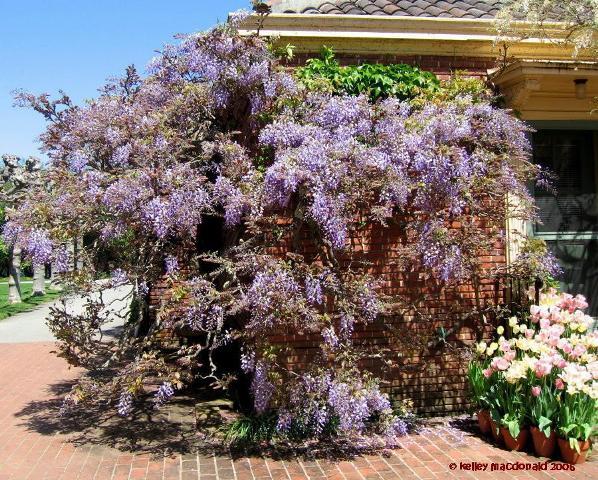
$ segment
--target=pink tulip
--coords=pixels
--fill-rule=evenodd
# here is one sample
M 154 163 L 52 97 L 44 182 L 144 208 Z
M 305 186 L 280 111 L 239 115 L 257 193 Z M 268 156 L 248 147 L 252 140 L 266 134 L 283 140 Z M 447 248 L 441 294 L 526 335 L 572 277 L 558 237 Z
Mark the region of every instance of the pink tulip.
M 538 386 L 533 386 L 531 390 L 532 394 L 534 397 L 538 397 L 541 393 L 541 388 Z
M 527 339 L 531 339 L 534 335 L 535 331 L 532 329 L 527 329 L 525 332 L 525 336 Z
M 549 320 L 546 318 L 541 318 L 540 321 L 540 327 L 543 329 L 547 329 L 550 325 L 550 320 Z
M 503 357 L 498 357 L 493 360 L 493 367 L 499 370 L 503 371 L 508 369 L 510 364 L 508 360 Z
M 569 311 L 572 314 L 575 309 L 575 303 L 576 303 L 572 295 L 563 293 L 561 296 L 559 303 L 560 307 L 565 310 Z
M 561 369 L 565 368 L 565 367 L 567 364 L 566 360 L 562 358 L 559 358 L 554 364 L 557 368 Z
M 555 381 L 555 387 L 559 390 L 563 390 L 565 386 L 564 387 L 564 383 L 561 378 L 557 378 Z
M 482 372 L 485 378 L 489 378 L 492 375 L 493 371 L 491 368 L 486 368 L 488 369 L 484 369 L 483 372 Z
M 583 295 L 577 294 L 574 300 L 575 308 L 582 310 L 586 309 L 588 306 L 586 299 Z
M 554 323 L 560 323 L 561 321 L 561 309 L 558 307 L 552 307 L 550 310 L 550 320 Z
M 572 352 L 570 354 L 571 356 L 576 358 L 579 357 L 585 353 L 586 353 L 586 349 L 584 345 L 579 344 L 577 345 L 576 345 Z
M 571 353 L 571 352 L 573 348 L 568 340 L 564 338 L 561 338 L 558 342 L 557 347 L 567 354 Z
M 504 353 L 504 358 L 508 361 L 510 362 L 514 360 L 516 355 L 517 354 L 513 351 L 509 351 Z
M 543 376 L 547 375 L 551 372 L 552 368 L 552 363 L 545 360 L 540 360 L 535 363 L 535 364 L 534 368 L 536 377 L 538 378 L 542 378 Z

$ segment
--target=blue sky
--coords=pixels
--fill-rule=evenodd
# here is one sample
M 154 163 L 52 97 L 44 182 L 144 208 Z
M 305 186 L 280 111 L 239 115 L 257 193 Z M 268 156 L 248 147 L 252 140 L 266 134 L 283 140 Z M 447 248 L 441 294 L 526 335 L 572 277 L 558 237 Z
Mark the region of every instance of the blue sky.
M 53 94 L 62 89 L 77 103 L 95 96 L 106 78 L 120 74 L 128 64 L 134 64 L 141 70 L 163 45 L 172 41 L 173 35 L 203 30 L 226 18 L 228 12 L 249 6 L 250 0 L 0 0 L 0 153 L 12 153 L 22 156 L 39 155 L 37 137 L 44 130 L 44 122 L 40 115 L 28 110 L 13 107 L 12 91 L 19 88 L 36 93 L 46 92 Z

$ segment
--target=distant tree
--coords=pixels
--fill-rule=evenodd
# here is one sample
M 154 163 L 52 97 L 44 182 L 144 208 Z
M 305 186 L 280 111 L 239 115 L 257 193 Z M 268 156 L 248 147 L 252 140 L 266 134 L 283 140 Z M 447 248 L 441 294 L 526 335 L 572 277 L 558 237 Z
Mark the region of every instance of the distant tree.
M 556 21 L 562 24 L 565 34 L 564 41 L 574 47 L 573 55 L 577 56 L 582 51 L 589 52 L 593 55 L 598 54 L 598 0 L 508 0 L 497 16 L 497 28 L 500 39 L 507 41 L 520 40 L 533 37 L 550 39 L 554 37 L 553 33 Z
M 14 155 L 6 154 L 1 157 L 4 164 L 1 172 L 2 182 L 0 189 L 0 199 L 3 203 L 3 214 L 5 208 L 13 209 L 21 205 L 28 189 L 42 185 L 41 170 L 41 161 L 35 157 L 29 157 L 25 161 Z M 18 303 L 22 301 L 20 284 L 21 268 L 21 248 L 17 243 L 6 249 L 9 259 L 9 294 L 8 299 L 9 303 Z M 40 295 L 44 293 L 43 285 L 44 281 L 44 268 L 34 263 L 34 276 L 33 295 Z M 41 276 L 41 289 L 40 286 L 40 274 Z
M 9 257 L 9 246 L 5 243 L 3 238 L 0 237 L 0 276 L 8 275 Z M 5 214 L 5 205 L 0 201 L 0 231 L 2 230 L 6 221 Z

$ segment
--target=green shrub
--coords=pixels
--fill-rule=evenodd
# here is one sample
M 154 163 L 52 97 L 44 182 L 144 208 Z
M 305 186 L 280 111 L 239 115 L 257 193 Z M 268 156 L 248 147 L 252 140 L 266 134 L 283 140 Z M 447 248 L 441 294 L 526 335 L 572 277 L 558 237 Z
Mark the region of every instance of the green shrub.
M 340 66 L 331 48 L 324 47 L 320 58 L 309 59 L 304 67 L 297 69 L 296 75 L 308 89 L 328 91 L 332 93 L 353 95 L 366 94 L 373 101 L 383 98 L 394 97 L 404 100 L 411 99 L 424 93 L 430 94 L 440 89 L 440 81 L 434 74 L 406 64 L 364 64 L 360 65 Z

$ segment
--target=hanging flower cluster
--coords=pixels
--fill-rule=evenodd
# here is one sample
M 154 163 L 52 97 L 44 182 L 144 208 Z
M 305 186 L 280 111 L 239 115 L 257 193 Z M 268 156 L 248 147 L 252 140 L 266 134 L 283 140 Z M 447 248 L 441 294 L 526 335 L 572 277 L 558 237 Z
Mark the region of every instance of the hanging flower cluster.
M 65 97 L 53 103 L 45 96 L 20 95 L 19 101 L 43 113 L 51 122 L 41 141 L 51 161 L 47 174 L 48 188 L 34 192 L 27 207 L 11 213 L 5 232 L 8 241 L 20 243 L 33 260 L 42 263 L 64 258 L 63 247 L 71 238 L 86 239 L 79 252 L 84 268 L 62 275 L 75 291 L 90 292 L 130 284 L 135 307 L 117 346 L 91 334 L 105 323 L 58 311 L 51 322 L 71 360 L 94 367 L 109 365 L 115 369 L 103 389 L 95 382 L 93 399 L 101 399 L 103 390 L 125 417 L 144 394 L 141 384 L 155 385 L 158 376 L 162 382 L 154 397 L 160 407 L 183 385 L 207 377 L 222 385 L 247 377 L 254 413 L 278 412 L 278 431 L 299 430 L 314 437 L 332 431 L 360 434 L 374 429 L 391 437 L 404 433 L 406 426 L 393 416 L 390 403 L 373 376 L 358 367 L 364 354 L 353 340 L 355 330 L 379 320 L 393 300 L 380 295 L 380 279 L 367 263 L 353 260 L 362 225 L 402 223 L 406 241 L 400 253 L 406 269 L 421 269 L 445 284 L 484 274 L 478 257 L 498 239 L 507 214 L 505 192 L 519 196 L 518 214 L 529 218 L 534 208 L 524 184 L 536 171 L 528 161 L 529 148 L 524 124 L 484 99 L 460 96 L 451 101 L 441 97 L 412 104 L 391 98 L 373 103 L 367 96 L 336 96 L 310 91 L 279 67 L 269 45 L 257 36 L 238 36 L 233 22 L 183 39 L 153 60 L 144 79 L 130 67 L 124 77 L 110 82 L 97 98 L 77 108 Z M 284 361 L 290 351 L 270 339 L 278 335 L 307 336 L 317 344 L 312 361 L 296 372 Z M 165 357 L 156 333 L 166 327 L 188 340 Z M 163 282 L 170 288 L 157 317 L 143 306 Z M 113 282 L 95 281 L 109 267 Z M 108 354 L 110 362 L 90 360 Z M 89 312 L 102 310 L 92 301 Z M 144 342 L 130 341 L 135 336 L 145 336 Z M 241 360 L 230 352 L 244 351 Z M 220 363 L 232 357 L 234 365 Z

